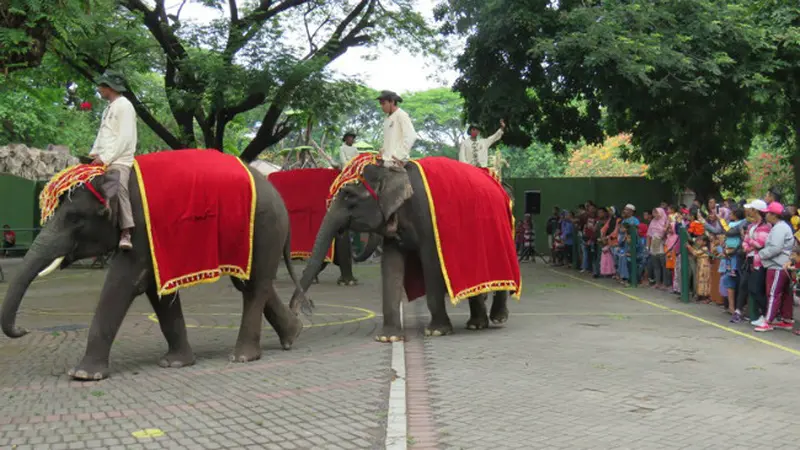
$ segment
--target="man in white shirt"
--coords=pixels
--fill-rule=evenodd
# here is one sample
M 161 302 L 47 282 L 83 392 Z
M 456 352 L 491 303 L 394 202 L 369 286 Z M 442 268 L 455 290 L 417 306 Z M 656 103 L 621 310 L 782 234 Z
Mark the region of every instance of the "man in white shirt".
M 379 152 L 383 160 L 383 165 L 388 166 L 403 167 L 408 160 L 412 146 L 416 140 L 417 136 L 410 118 L 407 113 L 397 105 L 403 101 L 399 95 L 391 91 L 383 90 L 377 99 L 382 109 L 387 115 L 384 121 L 383 134 L 383 146 Z
M 119 74 L 111 72 L 106 72 L 97 79 L 98 90 L 102 98 L 110 102 L 103 112 L 99 131 L 89 156 L 93 158 L 93 164 L 103 165 L 107 167 L 107 173 L 117 175 L 119 184 L 117 192 L 117 196 L 119 211 L 119 226 L 122 232 L 118 247 L 124 250 L 132 249 L 131 234 L 134 224 L 131 209 L 128 187 L 131 168 L 133 164 L 137 140 L 137 133 L 136 112 L 130 101 L 121 94 L 126 91 L 124 78 Z
M 354 142 L 356 135 L 353 131 L 349 131 L 344 134 L 343 139 L 343 143 L 340 148 L 339 155 L 341 166 L 339 167 L 344 168 L 348 162 L 359 154 L 358 149 L 354 146 Z
M 478 139 L 481 130 L 478 126 L 472 125 L 468 130 L 469 138 L 461 142 L 459 149 L 459 161 L 473 165 L 477 167 L 485 168 L 489 166 L 488 157 L 488 149 L 496 142 L 502 138 L 505 128 L 505 123 L 501 118 L 500 127 L 496 133 L 487 138 Z

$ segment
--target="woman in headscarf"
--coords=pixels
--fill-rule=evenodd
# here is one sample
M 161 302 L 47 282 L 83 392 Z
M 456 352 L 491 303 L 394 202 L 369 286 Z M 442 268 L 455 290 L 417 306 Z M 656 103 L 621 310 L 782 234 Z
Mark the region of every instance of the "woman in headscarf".
M 666 212 L 662 207 L 658 207 L 653 210 L 653 218 L 649 225 L 647 233 L 647 246 L 650 256 L 648 266 L 648 272 L 650 275 L 650 282 L 653 287 L 657 289 L 667 289 L 667 279 L 665 249 L 664 248 L 668 224 L 669 220 Z

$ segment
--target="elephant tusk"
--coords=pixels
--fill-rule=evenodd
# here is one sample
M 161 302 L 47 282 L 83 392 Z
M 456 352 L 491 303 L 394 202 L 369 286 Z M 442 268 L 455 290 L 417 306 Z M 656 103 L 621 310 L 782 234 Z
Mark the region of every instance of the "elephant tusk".
M 38 277 L 43 277 L 48 275 L 57 269 L 64 259 L 66 257 L 62 256 L 57 258 L 46 268 L 40 272 L 39 271 Z

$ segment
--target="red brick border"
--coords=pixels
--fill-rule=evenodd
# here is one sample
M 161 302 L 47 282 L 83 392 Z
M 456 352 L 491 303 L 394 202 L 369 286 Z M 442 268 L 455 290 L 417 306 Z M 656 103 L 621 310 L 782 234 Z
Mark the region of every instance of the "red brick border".
M 431 406 L 425 367 L 424 347 L 423 336 L 417 332 L 419 320 L 408 315 L 405 319 L 406 332 L 405 337 L 406 383 L 408 427 L 408 443 L 410 448 L 416 450 L 431 450 L 438 449 L 438 442 L 439 438 Z

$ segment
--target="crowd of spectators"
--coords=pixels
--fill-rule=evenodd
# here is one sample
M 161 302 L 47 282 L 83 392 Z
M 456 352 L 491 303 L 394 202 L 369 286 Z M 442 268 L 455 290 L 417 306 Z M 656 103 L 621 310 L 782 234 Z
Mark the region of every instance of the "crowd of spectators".
M 708 199 L 704 204 L 697 200 L 690 205 L 673 205 L 663 202 L 654 208 L 640 212 L 635 205 L 599 207 L 590 201 L 571 211 L 555 208 L 546 225 L 551 265 L 572 267 L 576 261 L 579 270 L 596 278 L 607 278 L 626 285 L 636 278 L 643 285 L 680 296 L 685 285 L 690 297 L 696 302 L 717 304 L 729 314 L 731 323 L 750 323 L 758 333 L 777 329 L 794 330 L 793 307 L 797 301 L 795 287 L 800 260 L 800 216 L 796 205 L 782 205 L 780 194 L 772 189 L 763 198 L 746 201 Z M 518 230 L 521 261 L 533 256 L 534 233 L 530 217 L 525 217 Z M 688 265 L 686 284 L 682 283 L 682 264 Z M 635 266 L 637 277 L 631 276 Z M 752 317 L 745 317 L 750 310 Z M 686 251 L 682 252 L 682 241 Z

